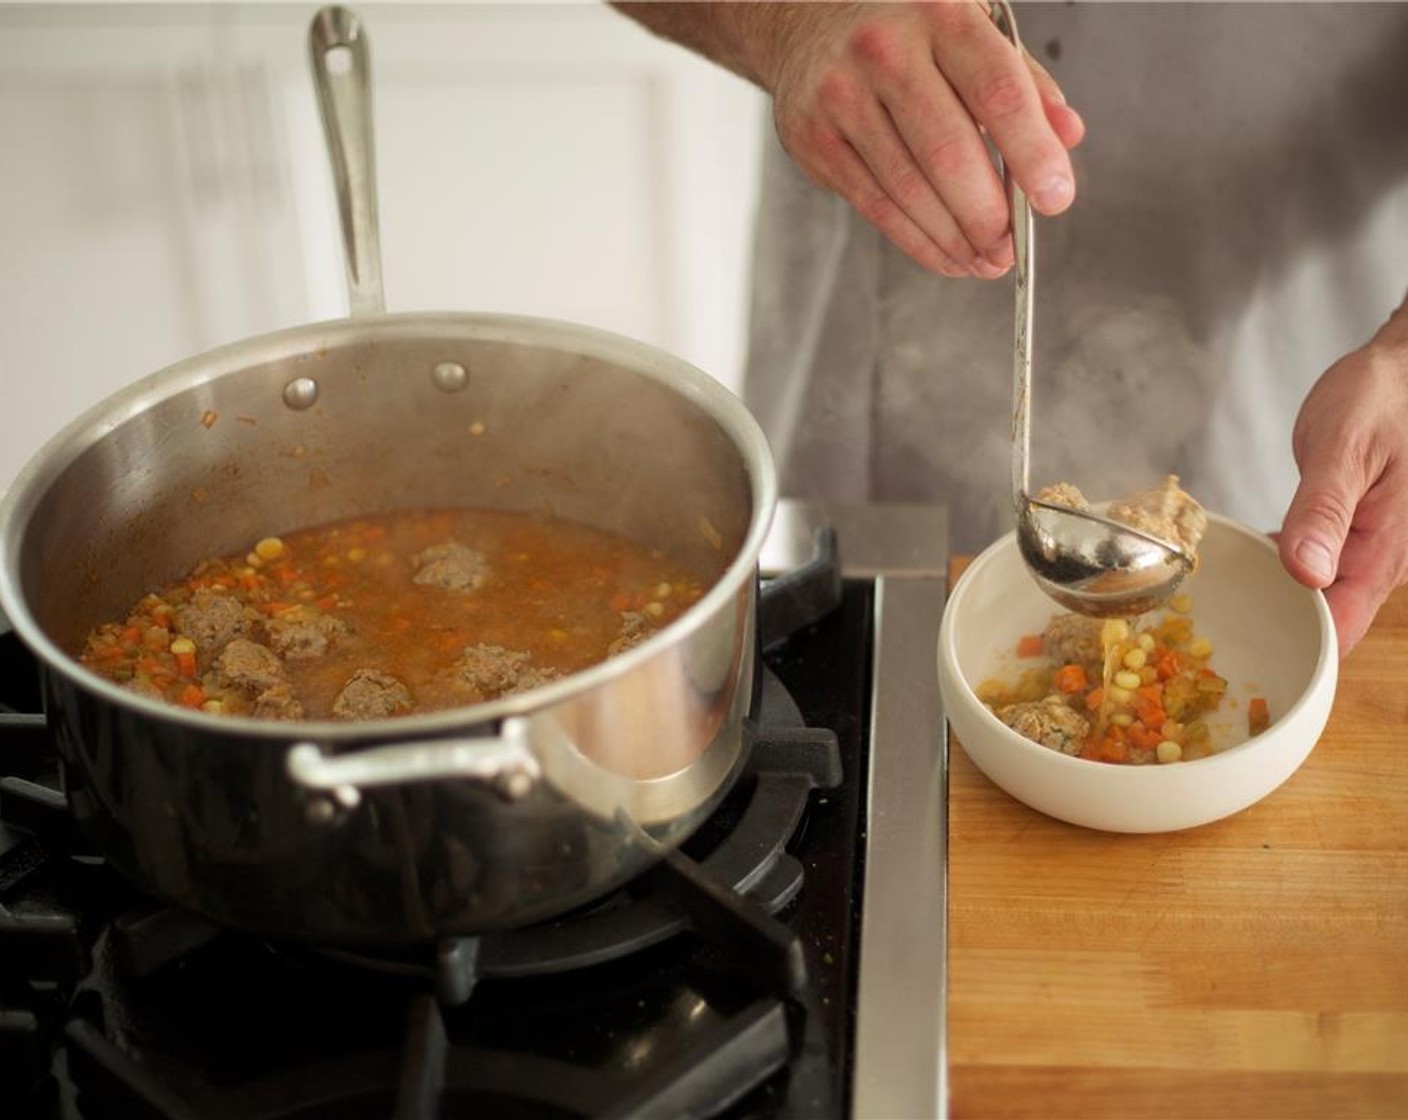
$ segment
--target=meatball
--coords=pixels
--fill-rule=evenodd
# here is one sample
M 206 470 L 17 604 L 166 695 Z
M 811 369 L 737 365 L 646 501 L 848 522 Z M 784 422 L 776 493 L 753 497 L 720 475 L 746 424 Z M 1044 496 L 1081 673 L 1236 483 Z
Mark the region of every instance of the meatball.
M 347 624 L 342 620 L 305 605 L 300 605 L 283 612 L 265 623 L 270 644 L 277 653 L 289 659 L 305 659 L 323 656 L 334 642 L 348 632 Z
M 412 579 L 415 583 L 456 591 L 470 591 L 482 586 L 488 577 L 489 569 L 485 556 L 456 541 L 452 541 L 425 549 L 411 558 L 416 571 Z
M 265 646 L 244 638 L 236 638 L 228 643 L 216 659 L 213 668 L 220 686 L 256 693 L 287 682 L 287 675 L 283 664 L 274 652 Z
M 254 699 L 249 713 L 256 718 L 272 720 L 294 721 L 303 719 L 303 709 L 287 683 L 278 683 L 259 693 Z
M 1111 503 L 1108 516 L 1179 547 L 1190 557 L 1195 557 L 1197 547 L 1207 526 L 1207 516 L 1201 505 L 1180 488 L 1178 476 L 1169 474 L 1159 486 L 1134 493 L 1126 501 Z
M 996 714 L 1003 723 L 1035 743 L 1067 755 L 1078 755 L 1090 731 L 1089 721 L 1058 696 L 1050 695 L 1038 701 L 1024 701 L 1001 708 Z
M 336 718 L 350 720 L 374 719 L 393 716 L 412 710 L 414 701 L 408 688 L 394 676 L 372 669 L 364 668 L 356 671 L 343 688 L 334 702 L 332 712 Z
M 614 656 L 641 643 L 652 632 L 646 615 L 641 611 L 621 611 L 622 627 L 619 636 L 611 642 L 608 648 L 608 654 Z
M 1085 510 L 1089 509 L 1089 503 L 1081 491 L 1071 483 L 1059 482 L 1041 489 L 1036 496 L 1038 500 L 1076 510 Z
M 1102 639 L 1103 620 L 1071 613 L 1052 616 L 1042 635 L 1044 652 L 1055 665 L 1078 664 L 1086 668 L 1097 678 L 1101 675 L 1104 658 Z
M 174 620 L 176 632 L 194 642 L 197 650 L 197 655 L 203 664 L 208 664 L 231 639 L 253 637 L 257 632 L 260 616 L 253 609 L 233 596 L 202 588 L 195 593 L 191 600 L 176 611 Z
M 561 674 L 553 669 L 533 666 L 531 654 L 496 645 L 480 644 L 466 648 L 452 669 L 455 684 L 477 694 L 481 701 L 528 690 L 558 678 Z

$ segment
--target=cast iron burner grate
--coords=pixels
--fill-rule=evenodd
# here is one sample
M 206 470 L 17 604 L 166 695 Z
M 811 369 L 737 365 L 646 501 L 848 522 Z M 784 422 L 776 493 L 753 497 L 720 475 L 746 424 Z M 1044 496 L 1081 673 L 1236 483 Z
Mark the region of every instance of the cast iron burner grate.
M 753 707 L 749 769 L 717 812 L 680 850 L 605 900 L 554 921 L 512 932 L 449 940 L 413 953 L 377 954 L 278 945 L 217 926 L 196 914 L 155 904 L 86 850 L 68 814 L 38 703 L 36 667 L 12 636 L 0 639 L 0 840 L 0 1100 L 18 1100 L 40 1117 L 128 1116 L 261 1118 L 503 1116 L 712 1116 L 784 1093 L 804 1111 L 836 1078 L 838 1039 L 817 1029 L 837 1017 L 828 995 L 842 980 L 811 975 L 818 960 L 835 965 L 844 932 L 808 936 L 833 947 L 820 951 L 781 919 L 803 887 L 803 865 L 787 848 L 806 832 L 810 804 L 842 783 L 842 754 L 834 731 L 809 727 L 787 688 L 770 668 L 760 672 Z M 766 586 L 759 602 L 759 643 L 786 658 L 787 637 L 835 611 L 842 592 L 833 536 L 822 534 L 813 562 Z M 809 1076 L 796 1058 L 820 1050 L 823 1072 Z M 843 820 L 852 823 L 857 810 L 852 793 Z

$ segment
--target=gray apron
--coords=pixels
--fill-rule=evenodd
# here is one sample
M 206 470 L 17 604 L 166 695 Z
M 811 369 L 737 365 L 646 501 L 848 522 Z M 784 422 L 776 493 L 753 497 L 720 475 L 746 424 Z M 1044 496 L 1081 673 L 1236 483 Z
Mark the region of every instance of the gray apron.
M 1020 4 L 1018 25 L 1028 49 L 1052 72 L 1088 125 L 1087 139 L 1074 153 L 1078 202 L 1059 219 L 1037 218 L 1032 485 L 1069 480 L 1095 499 L 1116 497 L 1173 471 L 1207 507 L 1266 531 L 1276 529 L 1298 481 L 1289 439 L 1299 402 L 1318 376 L 1339 357 L 1366 342 L 1408 292 L 1408 4 Z M 813 187 L 778 146 L 769 125 L 764 157 L 744 398 L 770 436 L 786 496 L 838 501 L 941 501 L 950 507 L 955 547 L 976 550 L 1011 528 L 1010 461 L 1013 281 L 950 280 L 922 271 L 836 197 Z

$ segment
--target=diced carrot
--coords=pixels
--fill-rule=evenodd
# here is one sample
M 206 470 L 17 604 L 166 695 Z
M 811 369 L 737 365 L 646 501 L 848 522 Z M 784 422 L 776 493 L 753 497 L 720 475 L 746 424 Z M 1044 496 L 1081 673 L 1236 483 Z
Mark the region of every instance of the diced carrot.
M 1167 680 L 1177 675 L 1181 670 L 1181 661 L 1176 651 L 1169 651 L 1156 661 L 1155 665 L 1158 676 L 1161 680 Z
M 1269 708 L 1266 698 L 1257 696 L 1250 699 L 1248 703 L 1248 726 L 1249 734 L 1254 736 L 1266 730 L 1269 725 Z
M 1039 634 L 1028 634 L 1022 636 L 1017 643 L 1016 653 L 1018 657 L 1027 658 L 1040 656 L 1044 650 L 1043 636 Z
M 1163 737 L 1155 730 L 1147 726 L 1141 721 L 1134 721 L 1129 727 L 1127 733 L 1128 741 L 1138 747 L 1145 748 L 1155 748 Z
M 193 683 L 185 686 L 177 697 L 177 702 L 183 706 L 190 708 L 198 708 L 205 702 L 206 698 L 204 691 L 200 686 Z
M 1124 762 L 1129 752 L 1127 746 L 1124 742 L 1113 739 L 1106 739 L 1101 748 L 1101 758 L 1107 761 L 1116 762 Z
M 1087 710 L 1094 711 L 1098 710 L 1103 703 L 1104 693 L 1103 687 L 1096 687 L 1089 692 L 1086 697 L 1084 702 Z
M 185 676 L 195 676 L 197 669 L 196 657 L 194 653 L 188 652 L 180 652 L 174 654 L 178 671 Z
M 1071 663 L 1061 667 L 1053 676 L 1053 684 L 1062 692 L 1069 695 L 1087 688 L 1088 682 L 1084 668 L 1080 664 Z
M 1167 715 L 1161 706 L 1154 704 L 1147 704 L 1137 706 L 1137 714 L 1140 720 L 1145 726 L 1153 731 L 1158 731 L 1167 720 Z

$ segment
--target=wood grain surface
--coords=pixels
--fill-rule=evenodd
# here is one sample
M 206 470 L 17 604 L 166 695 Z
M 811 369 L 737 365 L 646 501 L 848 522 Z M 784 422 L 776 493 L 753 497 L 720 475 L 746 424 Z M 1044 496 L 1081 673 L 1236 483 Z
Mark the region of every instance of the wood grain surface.
M 1226 1118 L 1408 1118 L 1408 589 L 1400 589 L 1383 609 L 1367 637 L 1342 665 L 1336 700 L 1326 731 L 1304 766 L 1268 798 L 1231 818 L 1181 833 L 1146 836 L 1104 834 L 1057 822 L 1012 799 L 986 780 L 951 738 L 949 786 L 949 1043 L 951 1115 L 958 1120 L 999 1117 Z

